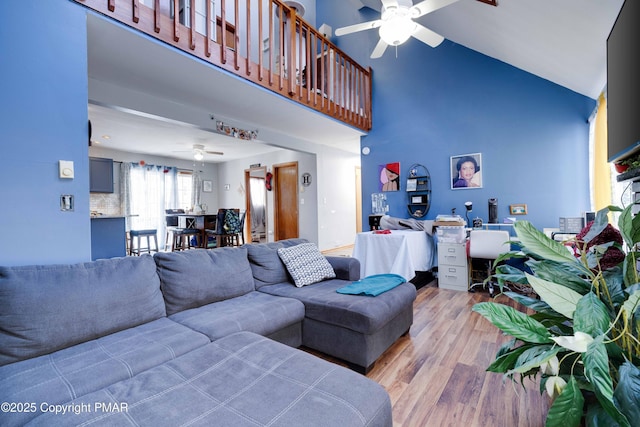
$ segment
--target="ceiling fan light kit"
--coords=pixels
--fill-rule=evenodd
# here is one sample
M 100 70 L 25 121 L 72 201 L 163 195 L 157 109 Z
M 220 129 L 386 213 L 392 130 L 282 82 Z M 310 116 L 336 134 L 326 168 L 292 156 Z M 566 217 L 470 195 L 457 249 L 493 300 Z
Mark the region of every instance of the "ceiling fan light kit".
M 370 29 L 379 28 L 380 40 L 371 55 L 373 59 L 381 57 L 388 46 L 397 46 L 406 42 L 411 36 L 432 47 L 437 47 L 445 38 L 418 23 L 413 20 L 453 3 L 459 0 L 425 0 L 413 5 L 412 0 L 381 0 L 382 6 L 380 19 L 373 21 L 356 24 L 336 29 L 335 34 L 339 36 Z

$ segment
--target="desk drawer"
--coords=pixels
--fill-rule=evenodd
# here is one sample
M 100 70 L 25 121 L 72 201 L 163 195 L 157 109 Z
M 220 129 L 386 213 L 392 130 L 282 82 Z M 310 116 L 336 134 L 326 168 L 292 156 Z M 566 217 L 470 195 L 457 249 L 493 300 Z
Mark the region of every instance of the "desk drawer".
M 438 270 L 438 285 L 440 288 L 464 291 L 467 291 L 469 282 L 467 270 L 467 266 L 439 265 Z
M 447 265 L 466 266 L 467 264 L 466 245 L 465 243 L 439 243 L 437 248 L 438 256 L 438 265 Z

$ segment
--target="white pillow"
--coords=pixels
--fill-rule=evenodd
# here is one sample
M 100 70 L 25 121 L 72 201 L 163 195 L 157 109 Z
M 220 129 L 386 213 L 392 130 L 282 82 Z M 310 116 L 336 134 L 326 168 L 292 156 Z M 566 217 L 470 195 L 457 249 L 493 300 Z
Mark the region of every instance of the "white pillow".
M 278 254 L 293 279 L 296 286 L 299 287 L 319 282 L 323 280 L 336 277 L 334 270 L 328 261 L 320 252 L 314 243 L 304 243 L 299 245 L 278 249 Z

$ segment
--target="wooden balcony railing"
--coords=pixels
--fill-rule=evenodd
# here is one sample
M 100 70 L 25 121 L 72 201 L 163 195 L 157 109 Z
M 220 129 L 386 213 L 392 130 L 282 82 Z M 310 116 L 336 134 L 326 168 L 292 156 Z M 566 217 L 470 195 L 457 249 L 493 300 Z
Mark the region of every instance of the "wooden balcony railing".
M 331 117 L 365 131 L 371 130 L 371 70 L 363 68 L 297 15 L 295 10 L 278 0 L 73 0 L 92 9 L 204 60 L 212 64 Z

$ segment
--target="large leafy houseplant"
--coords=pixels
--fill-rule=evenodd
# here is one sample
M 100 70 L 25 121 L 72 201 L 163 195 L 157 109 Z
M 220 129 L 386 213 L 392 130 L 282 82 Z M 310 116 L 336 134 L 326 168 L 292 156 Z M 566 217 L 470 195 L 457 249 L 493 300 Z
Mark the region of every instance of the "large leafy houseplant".
M 510 298 L 527 307 L 529 314 L 497 302 L 483 302 L 472 308 L 513 338 L 502 346 L 488 371 L 503 373 L 506 378 L 523 380 L 541 374 L 540 388 L 551 396 L 552 401 L 546 419 L 546 426 L 636 426 L 640 425 L 640 309 L 640 280 L 639 275 L 640 251 L 635 247 L 640 240 L 640 215 L 634 216 L 629 208 L 610 207 L 598 212 L 595 221 L 576 237 L 571 250 L 564 244 L 550 239 L 526 221 L 515 223 L 520 249 L 501 256 L 495 263 L 514 257 L 524 257 L 526 268 L 518 269 L 507 263 L 496 267 L 496 276 L 501 286 L 508 282 L 530 285 L 540 298 L 534 298 L 511 292 L 503 292 Z M 608 223 L 609 211 L 621 211 L 617 230 Z

